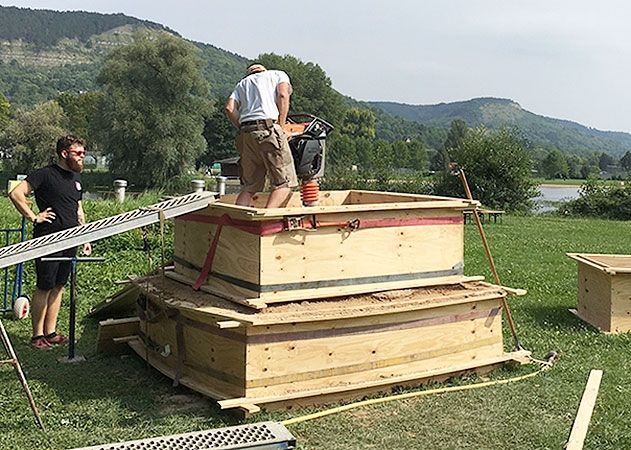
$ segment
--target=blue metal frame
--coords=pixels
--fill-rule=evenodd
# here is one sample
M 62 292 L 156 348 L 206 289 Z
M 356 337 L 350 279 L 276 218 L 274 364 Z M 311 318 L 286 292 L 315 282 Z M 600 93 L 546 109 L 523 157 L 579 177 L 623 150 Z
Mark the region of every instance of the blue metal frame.
M 4 267 L 4 283 L 2 308 L 0 312 L 4 313 L 12 311 L 15 300 L 23 294 L 23 263 L 20 263 L 14 266 L 15 273 L 14 273 L 11 292 L 9 291 L 10 279 L 10 273 L 11 267 Z M 12 241 L 12 237 L 19 233 L 20 242 L 24 242 L 26 235 L 26 219 L 22 216 L 21 228 L 4 228 L 0 229 L 0 234 L 4 233 L 5 246 L 17 243 Z

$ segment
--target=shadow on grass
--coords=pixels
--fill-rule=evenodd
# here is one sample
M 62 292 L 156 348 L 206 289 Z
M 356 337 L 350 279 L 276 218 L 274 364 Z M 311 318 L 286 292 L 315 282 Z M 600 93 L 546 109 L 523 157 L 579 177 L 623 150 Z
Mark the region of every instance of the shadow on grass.
M 581 332 L 595 330 L 592 326 L 584 322 L 571 312 L 567 306 L 547 305 L 542 305 L 536 304 L 522 307 L 524 314 L 544 329 L 550 326 L 570 332 Z
M 103 420 L 113 427 L 131 427 L 142 424 L 153 423 L 174 416 L 187 417 L 204 422 L 206 428 L 229 426 L 240 422 L 238 418 L 221 410 L 215 401 L 183 386 L 173 387 L 172 380 L 148 365 L 130 349 L 128 353 L 112 356 L 96 354 L 96 340 L 98 321 L 84 318 L 77 325 L 77 330 L 82 330 L 76 345 L 75 355 L 85 357 L 85 361 L 73 363 L 63 363 L 58 360 L 69 355 L 68 346 L 58 347 L 46 351 L 31 349 L 27 339 L 13 335 L 11 339 L 47 428 L 70 416 L 86 414 L 86 420 Z M 102 408 L 109 408 L 112 412 L 105 414 L 103 419 L 95 418 L 103 412 Z M 89 412 L 92 407 L 94 412 L 91 418 Z

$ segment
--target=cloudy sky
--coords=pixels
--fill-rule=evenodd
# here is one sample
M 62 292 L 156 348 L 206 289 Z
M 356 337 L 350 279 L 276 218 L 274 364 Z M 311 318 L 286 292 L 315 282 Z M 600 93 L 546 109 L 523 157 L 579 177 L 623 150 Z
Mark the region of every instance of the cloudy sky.
M 354 1 L 334 0 L 264 2 L 252 0 L 209 1 L 193 0 L 44 0 L 10 1 L 0 0 L 1 5 L 62 10 L 81 10 L 108 13 L 118 12 L 163 24 L 189 39 L 211 44 L 252 59 L 265 52 L 294 55 L 302 60 L 317 63 L 326 71 L 336 89 L 359 100 L 379 100 L 418 104 L 432 104 L 488 96 L 513 99 L 530 111 L 547 116 L 571 120 L 599 129 L 631 132 L 631 2 L 619 0 L 531 0 L 527 1 L 483 0 L 420 1 L 416 0 L 370 0 Z

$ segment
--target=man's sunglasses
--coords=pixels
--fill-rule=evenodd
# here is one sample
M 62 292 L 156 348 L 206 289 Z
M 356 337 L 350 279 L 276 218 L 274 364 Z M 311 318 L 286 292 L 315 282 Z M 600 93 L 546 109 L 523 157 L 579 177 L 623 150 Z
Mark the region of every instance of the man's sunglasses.
M 80 151 L 74 150 L 69 150 L 68 153 L 71 154 L 79 156 L 83 156 L 87 153 L 86 152 L 85 150 L 78 150 Z

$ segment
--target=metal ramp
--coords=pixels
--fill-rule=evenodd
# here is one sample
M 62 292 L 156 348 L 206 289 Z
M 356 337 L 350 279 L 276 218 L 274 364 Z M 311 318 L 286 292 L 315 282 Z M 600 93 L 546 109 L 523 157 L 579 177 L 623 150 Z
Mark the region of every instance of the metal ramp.
M 72 449 L 76 450 L 204 450 L 220 450 L 237 449 L 260 450 L 291 450 L 296 448 L 295 438 L 291 434 L 282 424 L 275 422 L 261 422 L 256 423 L 168 436 L 96 446 Z
M 127 231 L 159 222 L 161 213 L 167 219 L 205 208 L 217 199 L 218 193 L 203 191 L 169 199 L 150 206 L 96 221 L 30 240 L 0 248 L 0 269 L 87 243 L 92 242 Z

